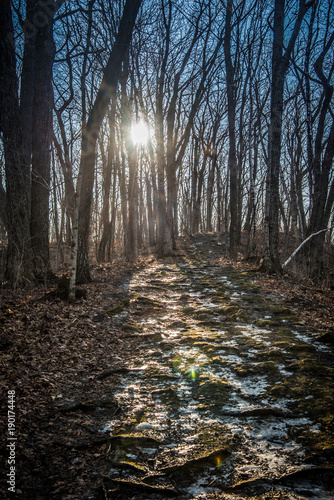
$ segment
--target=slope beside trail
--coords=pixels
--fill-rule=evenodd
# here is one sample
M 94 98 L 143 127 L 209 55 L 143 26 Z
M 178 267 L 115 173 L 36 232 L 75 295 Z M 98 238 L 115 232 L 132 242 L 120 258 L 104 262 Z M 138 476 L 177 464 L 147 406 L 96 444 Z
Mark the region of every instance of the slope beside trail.
M 327 499 L 334 498 L 332 461 L 333 439 L 331 432 L 333 421 L 333 359 L 330 349 L 310 335 L 287 308 L 275 305 L 269 296 L 263 296 L 249 274 L 216 264 L 222 243 L 216 237 L 206 238 L 198 236 L 184 257 L 168 262 L 155 262 L 139 272 L 127 283 L 129 303 L 108 313 L 122 323 L 123 331 L 139 339 L 137 346 L 122 365 L 100 374 L 101 379 L 118 372 L 119 378 L 114 397 L 118 410 L 99 430 L 110 434 L 110 469 L 105 480 L 106 498 L 164 498 L 169 495 L 184 498 L 246 498 Z
M 3 363 L 7 370 L 3 380 L 6 387 L 16 390 L 17 450 L 17 498 L 39 500 L 162 500 L 166 498 L 223 500 L 329 500 L 334 498 L 333 471 L 334 360 L 332 346 L 324 342 L 324 336 L 309 332 L 290 310 L 277 302 L 270 293 L 264 293 L 256 283 L 253 274 L 235 269 L 222 260 L 224 240 L 218 235 L 197 235 L 183 243 L 177 256 L 160 261 L 151 260 L 146 266 L 123 277 L 116 287 L 109 277 L 86 286 L 87 298 L 70 305 L 58 299 L 7 302 L 3 318 L 8 340 L 3 346 Z

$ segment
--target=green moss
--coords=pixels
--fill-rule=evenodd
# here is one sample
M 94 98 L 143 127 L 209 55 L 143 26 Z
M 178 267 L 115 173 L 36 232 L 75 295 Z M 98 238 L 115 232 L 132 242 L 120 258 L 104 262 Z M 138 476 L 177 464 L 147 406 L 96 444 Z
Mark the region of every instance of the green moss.
M 201 308 L 203 309 L 198 309 L 194 311 L 193 312 L 192 314 L 196 319 L 203 320 L 211 319 L 216 313 L 215 314 L 215 310 L 211 309 Z
M 115 447 L 116 445 L 119 449 L 123 449 L 124 451 L 128 451 L 144 447 L 157 447 L 161 444 L 157 439 L 149 437 L 144 435 L 138 434 L 124 434 L 121 428 L 118 433 L 110 437 L 110 443 Z
M 198 325 L 202 327 L 206 327 L 212 329 L 219 329 L 222 327 L 222 323 L 219 321 L 206 319 L 208 320 L 199 321 Z
M 334 373 L 334 368 L 326 366 L 311 358 L 305 358 L 294 362 L 298 370 L 303 373 L 309 373 L 316 376 L 321 377 L 333 377 Z
M 273 342 L 273 347 L 279 349 L 286 350 L 290 348 L 291 346 L 291 344 L 289 342 L 285 341 L 281 340 L 283 341 L 279 341 Z M 291 334 L 291 331 L 290 332 Z
M 152 299 L 148 297 L 142 296 L 137 295 L 136 299 L 134 301 L 135 303 L 140 305 L 142 306 L 146 306 L 155 308 L 159 308 L 162 307 L 162 304 L 158 301 Z
M 272 333 L 274 340 L 275 338 L 277 339 L 275 343 L 277 344 L 278 341 L 288 344 L 294 341 L 295 341 L 295 337 L 289 327 L 281 327 L 279 328 L 275 328 L 275 329 Z
M 239 311 L 240 310 L 238 306 L 232 305 L 227 305 L 224 307 L 215 309 L 217 313 L 223 315 L 227 317 L 230 316 L 237 314 Z
M 144 376 L 150 378 L 159 377 L 160 375 L 164 375 L 164 373 L 159 366 L 153 365 L 149 365 L 145 370 Z
M 290 324 L 297 324 L 301 322 L 298 319 L 292 312 L 289 308 L 282 306 L 275 306 L 270 309 L 270 312 L 273 316 L 281 321 L 285 321 L 289 323 Z
M 142 330 L 142 328 L 137 323 L 133 321 L 129 321 L 129 322 L 123 325 L 121 329 L 126 332 L 141 332 Z
M 265 319 L 259 319 L 255 321 L 255 323 L 257 326 L 265 328 L 266 327 L 275 327 L 280 325 L 280 322 L 276 320 L 263 318 Z
M 286 315 L 292 314 L 290 309 L 284 306 L 272 306 L 270 311 L 273 315 L 277 316 Z
M 237 375 L 241 377 L 245 377 L 253 375 L 270 375 L 278 373 L 278 369 L 276 363 L 273 361 L 264 361 L 266 362 L 254 363 L 246 363 L 239 366 L 234 367 L 233 370 Z
M 163 402 L 171 404 L 175 404 L 179 402 L 179 398 L 177 393 L 176 391 L 177 387 L 174 386 L 166 388 L 158 389 L 152 392 L 152 397 L 159 397 Z
M 245 323 L 249 323 L 250 321 L 250 317 L 248 313 L 245 311 L 241 310 L 237 313 L 236 317 L 237 321 L 243 322 Z
M 273 399 L 285 397 L 289 399 L 291 396 L 291 387 L 289 382 L 287 381 L 283 381 L 283 382 L 272 386 L 268 391 L 269 394 L 275 398 Z
M 319 457 L 322 460 L 328 460 L 332 461 L 334 456 L 334 416 L 331 412 L 319 417 L 318 424 L 319 428 L 315 431 L 306 426 L 298 436 L 297 438 L 302 444 L 306 450 L 306 459 L 311 460 L 315 456 L 318 461 Z
M 312 345 L 304 343 L 292 343 L 289 348 L 291 352 L 298 354 L 301 356 L 304 356 L 309 353 L 310 354 L 316 354 L 317 352 L 316 348 Z
M 218 345 L 203 341 L 198 341 L 193 344 L 194 347 L 197 347 L 201 349 L 201 351 L 205 352 L 205 354 L 209 354 L 213 353 L 217 350 L 217 346 Z
M 129 298 L 124 298 L 121 302 L 121 303 L 111 309 L 107 311 L 106 312 L 107 315 L 112 316 L 116 315 L 122 312 L 129 304 Z
M 114 459 L 112 462 L 112 466 L 118 467 L 122 469 L 128 469 L 136 471 L 143 473 L 148 473 L 149 471 L 148 467 L 145 466 L 129 460 L 118 460 Z
M 228 401 L 233 388 L 230 384 L 224 381 L 208 379 L 200 383 L 198 390 L 198 395 L 199 399 L 205 400 L 205 404 L 208 406 L 212 406 L 221 405 Z
M 257 354 L 257 359 L 273 360 L 282 361 L 286 361 L 286 355 L 281 349 L 277 348 L 272 348 L 261 352 Z
M 183 293 L 179 298 L 178 300 L 182 301 L 186 301 L 190 299 L 190 297 L 187 293 Z
M 182 311 L 185 314 L 190 314 L 194 313 L 195 309 L 196 311 L 195 307 L 189 306 L 185 307 L 184 307 Z
M 265 297 L 263 297 L 260 295 L 247 294 L 243 296 L 243 301 L 248 303 L 248 304 L 257 306 L 261 306 L 261 309 L 267 307 L 271 305 L 270 301 Z
M 167 328 L 172 329 L 177 329 L 175 330 L 184 329 L 188 328 L 187 322 L 186 324 L 185 322 L 178 320 L 177 320 L 167 325 Z

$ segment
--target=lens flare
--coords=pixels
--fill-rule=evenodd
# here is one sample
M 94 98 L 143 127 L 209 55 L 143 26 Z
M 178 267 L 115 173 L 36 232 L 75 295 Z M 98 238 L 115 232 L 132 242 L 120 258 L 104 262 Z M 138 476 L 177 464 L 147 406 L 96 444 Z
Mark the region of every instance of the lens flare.
M 192 380 L 195 381 L 198 377 L 198 368 L 196 367 L 191 367 L 189 370 L 190 375 Z

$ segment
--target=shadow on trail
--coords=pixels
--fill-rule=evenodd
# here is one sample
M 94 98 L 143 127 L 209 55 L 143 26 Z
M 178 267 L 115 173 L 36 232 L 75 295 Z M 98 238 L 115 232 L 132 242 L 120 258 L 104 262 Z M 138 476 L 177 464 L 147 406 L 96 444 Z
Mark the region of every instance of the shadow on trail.
M 249 274 L 239 272 L 230 267 L 221 267 L 218 262 L 222 244 L 217 237 L 197 236 L 186 256 L 152 264 L 135 274 L 129 282 L 129 299 L 120 310 L 113 313 L 115 320 L 121 323 L 124 334 L 138 337 L 138 347 L 129 357 L 125 366 L 118 367 L 119 387 L 114 396 L 119 409 L 100 429 L 101 435 L 109 434 L 110 471 L 104 482 L 104 499 L 158 499 L 173 496 L 184 499 L 192 498 L 233 499 L 243 498 L 326 499 L 334 498 L 333 481 L 333 358 L 330 349 L 311 336 L 288 309 L 274 305 L 269 296 L 261 293 Z M 108 378 L 108 371 L 100 377 Z

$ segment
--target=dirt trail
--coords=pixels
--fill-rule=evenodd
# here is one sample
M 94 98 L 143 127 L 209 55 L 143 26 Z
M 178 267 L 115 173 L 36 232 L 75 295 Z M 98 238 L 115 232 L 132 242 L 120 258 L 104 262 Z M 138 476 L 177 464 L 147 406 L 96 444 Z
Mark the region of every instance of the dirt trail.
M 214 236 L 210 239 L 198 236 L 185 256 L 166 262 L 154 262 L 127 282 L 129 299 L 109 313 L 127 335 L 138 338 L 137 348 L 125 362 L 100 374 L 100 380 L 118 374 L 118 387 L 113 396 L 117 408 L 99 429 L 100 436 L 110 435 L 110 470 L 104 481 L 106 498 L 156 499 L 174 496 L 181 498 L 236 498 L 327 499 L 334 498 L 333 479 L 333 437 L 331 430 L 333 423 L 333 358 L 329 348 L 309 335 L 288 309 L 275 305 L 269 296 L 263 296 L 249 274 L 239 272 L 230 267 L 222 268 L 217 262 L 222 243 Z
M 95 282 L 84 286 L 88 297 L 71 305 L 51 295 L 21 301 L 14 296 L 7 301 L 3 318 L 7 336 L 0 346 L 7 373 L 1 377 L 5 388 L 16 390 L 17 430 L 17 497 L 26 500 L 160 500 L 171 497 L 182 499 L 327 500 L 334 498 L 333 473 L 333 395 L 334 352 L 322 336 L 309 332 L 286 307 L 256 285 L 254 274 L 240 271 L 222 263 L 224 241 L 215 235 L 200 235 L 181 242 L 178 256 L 161 261 L 147 259 L 145 268 L 125 274 L 120 282 L 109 267 L 95 269 Z M 0 483 L 1 498 L 10 498 L 4 474 Z M 1 451 L 4 465 L 9 456 L 4 446 Z

